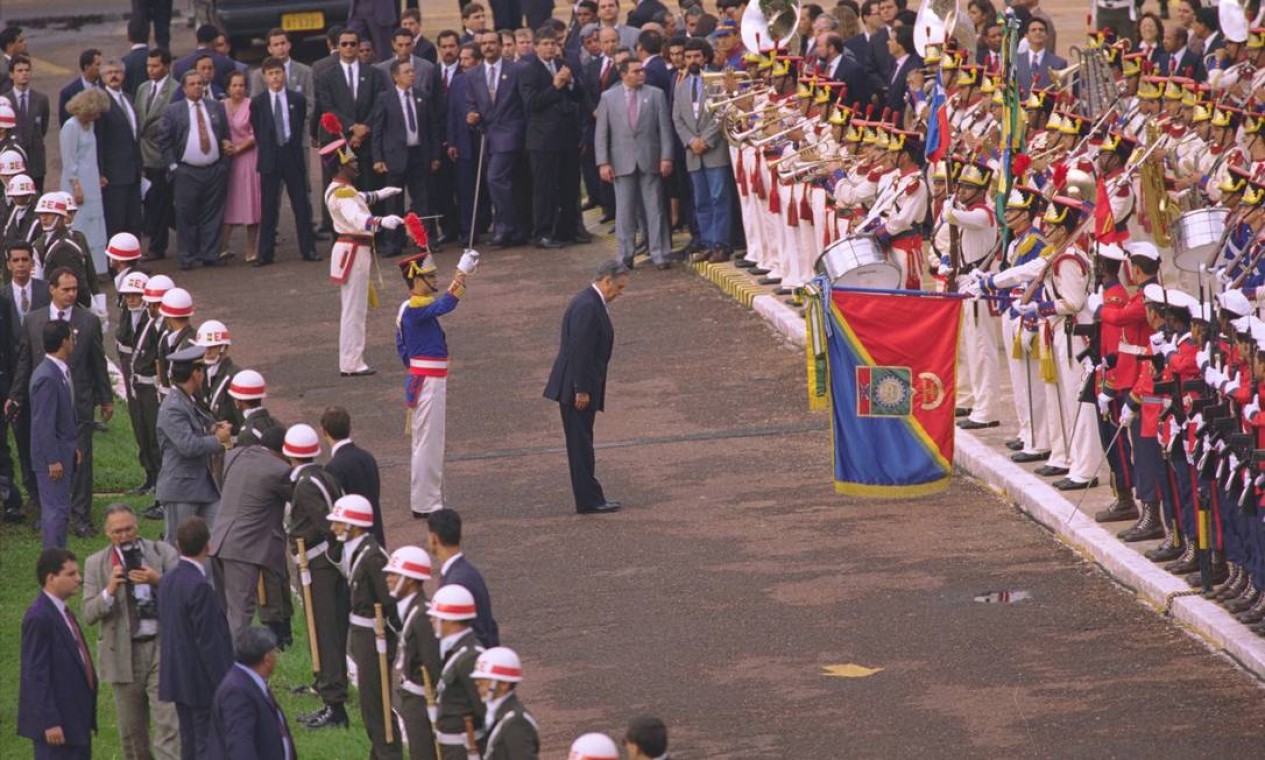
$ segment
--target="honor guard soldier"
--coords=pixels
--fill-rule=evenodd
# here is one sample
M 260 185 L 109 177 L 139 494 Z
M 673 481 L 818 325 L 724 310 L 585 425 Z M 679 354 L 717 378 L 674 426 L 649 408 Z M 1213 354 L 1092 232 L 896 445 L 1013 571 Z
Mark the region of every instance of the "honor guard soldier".
M 609 736 L 599 733 L 590 733 L 579 736 L 571 746 L 567 760 L 621 760 L 617 745 Z
M 394 662 L 396 690 L 396 710 L 403 724 L 408 741 L 410 760 L 435 760 L 437 743 L 433 723 L 437 715 L 435 692 L 441 666 L 439 644 L 427 615 L 427 604 L 423 583 L 431 578 L 431 559 L 424 550 L 415 546 L 404 546 L 393 551 L 386 567 L 387 580 L 392 596 L 397 600 L 397 610 L 402 622 L 397 655 Z
M 236 446 L 246 446 L 260 443 L 261 437 L 266 430 L 276 427 L 281 427 L 281 423 L 274 419 L 262 404 L 267 395 L 267 389 L 265 381 L 261 374 L 254 370 L 245 369 L 236 371 L 229 384 L 228 392 L 241 416 L 240 430 L 236 440 Z
M 232 343 L 231 336 L 226 326 L 220 320 L 207 320 L 199 326 L 195 335 L 194 344 L 205 349 L 206 380 L 203 392 L 207 406 L 217 421 L 228 421 L 232 427 L 232 435 L 238 436 L 242 423 L 242 415 L 229 391 L 230 384 L 238 369 L 228 354 L 228 350 Z
M 314 461 L 322 449 L 316 432 L 310 425 L 296 424 L 287 431 L 283 451 L 293 468 L 291 475 L 293 488 L 289 506 L 288 537 L 289 550 L 299 569 L 304 602 L 311 607 L 309 639 L 314 641 L 317 655 L 313 663 L 315 677 L 312 689 L 323 701 L 322 710 L 298 717 L 308 728 L 347 727 L 349 723 L 345 708 L 348 684 L 346 664 L 348 604 L 348 591 L 346 579 L 328 553 L 332 539 L 328 516 L 342 494 L 336 479 Z
M 399 625 L 395 602 L 389 592 L 383 571 L 388 561 L 387 555 L 370 532 L 373 522 L 373 507 L 364 497 L 353 494 L 338 498 L 328 518 L 332 532 L 341 546 L 340 566 L 348 580 L 350 606 L 348 642 L 348 653 L 356 666 L 362 721 L 372 745 L 371 756 L 376 759 L 402 758 L 402 745 L 398 723 L 389 703 L 389 694 L 383 687 L 390 679 L 389 663 L 395 659 L 396 635 Z M 387 695 L 385 702 L 379 695 Z
M 79 282 L 78 304 L 86 308 L 92 306 L 92 296 L 96 291 L 97 287 L 90 255 L 74 240 L 69 228 L 69 204 L 66 193 L 51 192 L 43 194 L 36 205 L 35 211 L 41 228 L 41 236 L 36 243 L 36 259 L 39 265 L 35 276 L 42 279 L 44 273 L 50 273 L 61 267 L 69 268 L 76 276 Z
M 34 211 L 36 188 L 34 181 L 26 174 L 19 174 L 10 179 L 4 190 L 4 196 L 7 202 L 7 209 L 0 209 L 0 219 L 3 219 L 3 225 L 0 229 L 0 243 L 4 243 L 20 241 L 34 243 L 41 229 L 38 218 Z M 11 276 L 6 269 L 3 276 L 7 284 Z
M 146 474 L 146 481 L 132 491 L 139 494 L 152 485 L 149 478 L 150 468 L 146 458 L 145 446 L 144 421 L 134 388 L 133 377 L 133 362 L 136 344 L 148 319 L 143 300 L 144 289 L 150 277 L 139 271 L 132 271 L 121 277 L 116 286 L 121 309 L 115 332 L 116 349 L 123 378 L 129 416 L 138 448 L 139 461 Z
M 464 586 L 448 585 L 437 590 L 432 599 L 428 614 L 433 621 L 443 663 L 438 688 L 438 715 L 436 721 L 436 733 L 441 749 L 441 760 L 466 760 L 468 752 L 481 752 L 484 747 L 486 706 L 481 697 L 472 675 L 478 656 L 485 650 L 480 645 L 471 625 L 477 614 L 474 597 Z
M 140 242 L 134 234 L 126 232 L 121 232 L 113 235 L 107 243 L 105 254 L 110 268 L 113 272 L 113 280 L 116 291 L 124 278 L 130 273 L 143 271 L 137 265 L 142 258 Z M 122 309 L 122 300 L 121 293 L 116 304 Z
M 1106 509 L 1095 514 L 1095 521 L 1102 523 L 1136 519 L 1139 514 L 1134 498 L 1134 484 L 1132 442 L 1127 434 L 1116 435 L 1121 429 L 1119 418 L 1123 399 L 1132 390 L 1150 333 L 1140 295 L 1135 299 L 1122 282 L 1122 269 L 1127 253 L 1116 244 L 1100 244 L 1097 250 L 1096 266 L 1100 283 L 1099 289 L 1088 297 L 1087 307 L 1097 321 L 1100 362 L 1094 369 L 1099 438 L 1110 469 L 1113 500 Z
M 0 184 L 6 188 L 13 177 L 27 173 L 26 161 L 23 153 L 13 150 L 0 150 Z M 9 209 L 9 201 L 0 201 L 0 212 L 7 216 Z
M 539 755 L 538 727 L 535 720 L 526 710 L 518 699 L 516 690 L 523 677 L 521 661 L 514 651 L 505 647 L 493 647 L 478 657 L 472 676 L 487 707 L 487 751 L 483 756 L 484 760 L 493 760 L 497 758 L 512 758 L 516 760 L 535 760 Z
M 921 289 L 922 238 L 918 230 L 926 215 L 929 201 L 929 190 L 922 178 L 921 167 L 924 160 L 922 139 L 915 133 L 892 129 L 887 149 L 895 158 L 895 179 L 879 194 L 861 231 L 872 233 L 884 249 L 890 251 L 893 260 L 901 270 L 903 287 L 912 290 Z
M 195 332 L 191 324 L 191 318 L 194 312 L 194 304 L 191 294 L 183 288 L 172 287 L 163 294 L 159 310 L 163 323 L 163 330 L 160 334 L 159 346 L 158 379 L 160 395 L 165 396 L 172 388 L 169 357 L 173 354 L 194 346 Z
M 132 391 L 138 408 L 139 422 L 133 425 L 138 437 L 142 465 L 146 473 L 146 492 L 153 492 L 162 460 L 156 437 L 157 416 L 160 404 L 157 381 L 162 321 L 160 310 L 162 296 L 175 285 L 167 275 L 154 275 L 145 283 L 141 299 L 145 310 L 137 326 L 130 372 Z M 161 508 L 156 503 L 142 515 L 148 519 L 162 519 Z
M 425 251 L 398 262 L 411 296 L 400 307 L 397 317 L 396 343 L 398 354 L 408 370 L 404 396 L 405 405 L 410 411 L 412 456 L 411 461 L 410 506 L 413 517 L 420 519 L 444 507 L 442 490 L 446 421 L 446 386 L 449 364 L 446 337 L 438 319 L 456 308 L 465 291 L 466 268 L 472 270 L 479 254 L 471 250 L 463 254 L 459 270 L 445 292 L 439 292 L 437 268 L 430 254 Z M 422 230 L 419 245 L 424 245 L 425 238 Z

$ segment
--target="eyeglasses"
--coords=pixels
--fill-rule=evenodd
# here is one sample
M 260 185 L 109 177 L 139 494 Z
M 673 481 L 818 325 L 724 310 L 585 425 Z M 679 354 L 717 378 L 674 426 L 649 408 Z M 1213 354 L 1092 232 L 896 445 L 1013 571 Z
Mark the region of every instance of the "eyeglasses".
M 346 42 L 340 41 L 339 44 L 340 47 L 356 47 L 360 44 L 355 41 Z

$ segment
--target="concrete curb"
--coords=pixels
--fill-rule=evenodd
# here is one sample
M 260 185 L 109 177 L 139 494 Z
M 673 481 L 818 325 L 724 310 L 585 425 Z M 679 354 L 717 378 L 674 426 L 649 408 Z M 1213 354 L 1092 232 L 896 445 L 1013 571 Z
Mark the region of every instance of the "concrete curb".
M 1140 601 L 1176 621 L 1214 650 L 1226 654 L 1259 679 L 1265 680 L 1265 640 L 1251 632 L 1224 609 L 1191 590 L 1183 580 L 1165 571 L 1116 538 L 1114 530 L 1107 530 L 1077 508 L 1076 503 L 1042 479 L 1024 469 L 967 431 L 956 430 L 956 466 L 996 491 L 1086 559 L 1100 566 L 1113 580 L 1134 591 Z M 761 294 L 744 303 L 768 322 L 775 331 L 794 345 L 802 347 L 805 342 L 804 322 L 797 312 L 773 295 Z M 716 273 L 696 270 L 703 277 L 717 283 Z

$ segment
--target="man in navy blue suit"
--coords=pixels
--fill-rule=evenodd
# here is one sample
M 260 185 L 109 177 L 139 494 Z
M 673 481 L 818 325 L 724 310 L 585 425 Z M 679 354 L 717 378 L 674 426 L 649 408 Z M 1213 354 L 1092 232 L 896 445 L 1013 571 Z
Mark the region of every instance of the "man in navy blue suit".
M 207 756 L 208 760 L 236 760 L 240 758 L 255 758 L 259 760 L 291 760 L 296 757 L 293 741 L 286 718 L 268 686 L 268 681 L 276 668 L 278 657 L 278 642 L 274 633 L 266 627 L 248 627 L 239 634 L 235 643 L 236 662 L 228 671 L 215 693 L 211 709 L 211 737 Z
M 262 70 L 266 88 L 251 99 L 251 120 L 256 138 L 257 161 L 256 168 L 260 176 L 262 203 L 259 253 L 253 266 L 259 267 L 273 264 L 281 202 L 281 190 L 284 183 L 294 215 L 300 254 L 307 261 L 319 261 L 312 229 L 312 212 L 307 186 L 307 158 L 302 145 L 307 107 L 306 94 L 286 87 L 286 70 L 284 61 L 270 56 L 263 61 Z
M 206 563 L 210 532 L 203 518 L 195 516 L 187 519 L 177 529 L 176 538 L 181 557 L 177 567 L 162 577 L 158 592 L 159 627 L 163 634 L 160 640 L 159 700 L 175 703 L 180 726 L 182 760 L 199 760 L 206 758 L 211 728 L 212 700 L 217 688 L 232 665 L 233 655 L 228 623 L 207 577 Z
M 31 436 L 32 468 L 36 475 L 42 502 L 41 525 L 44 547 L 65 547 L 71 508 L 71 496 L 74 473 L 78 464 L 78 426 L 72 392 L 72 380 L 68 363 L 75 344 L 70 321 L 57 318 L 44 324 L 41 335 L 45 357 L 32 374 L 30 382 Z
M 81 586 L 81 578 L 75 555 L 65 548 L 46 548 L 37 560 L 36 575 L 43 589 L 25 613 L 21 635 L 21 666 L 17 734 L 33 741 L 35 760 L 91 758 L 91 734 L 97 730 L 96 716 L 97 677 L 83 633 L 66 603 Z
M 92 47 L 80 53 L 79 62 L 80 76 L 73 80 L 60 91 L 59 95 L 58 126 L 63 124 L 71 117 L 66 109 L 66 105 L 73 96 L 90 87 L 101 87 L 99 72 L 102 61 L 102 52 Z
M 432 512 L 428 517 L 428 549 L 440 566 L 440 586 L 459 585 L 469 590 L 476 602 L 477 616 L 472 625 L 479 642 L 486 648 L 499 646 L 499 630 L 496 620 L 492 615 L 490 595 L 482 574 L 465 557 L 460 546 L 462 527 L 461 518 L 455 510 L 446 508 Z
M 513 180 L 515 167 L 525 145 L 526 119 L 518 84 L 519 72 L 516 64 L 501 57 L 502 49 L 500 35 L 493 30 L 479 33 L 478 40 L 484 61 L 466 73 L 466 123 L 479 129 L 486 144 L 486 179 L 493 208 L 493 236 L 489 242 L 495 246 L 522 245 L 527 237 L 518 228 Z

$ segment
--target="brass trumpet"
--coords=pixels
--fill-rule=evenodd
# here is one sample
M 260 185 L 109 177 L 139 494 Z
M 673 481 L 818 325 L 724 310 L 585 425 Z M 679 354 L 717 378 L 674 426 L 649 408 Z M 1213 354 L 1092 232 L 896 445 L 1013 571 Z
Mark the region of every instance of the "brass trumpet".
M 750 141 L 753 147 L 759 148 L 783 138 L 795 131 L 811 127 L 814 119 L 803 119 L 780 131 L 756 140 Z
M 713 113 L 720 109 L 728 106 L 741 100 L 759 95 L 768 94 L 773 92 L 772 88 L 766 87 L 760 90 L 749 91 L 727 98 L 716 100 L 709 100 L 705 103 L 705 107 L 709 113 Z

